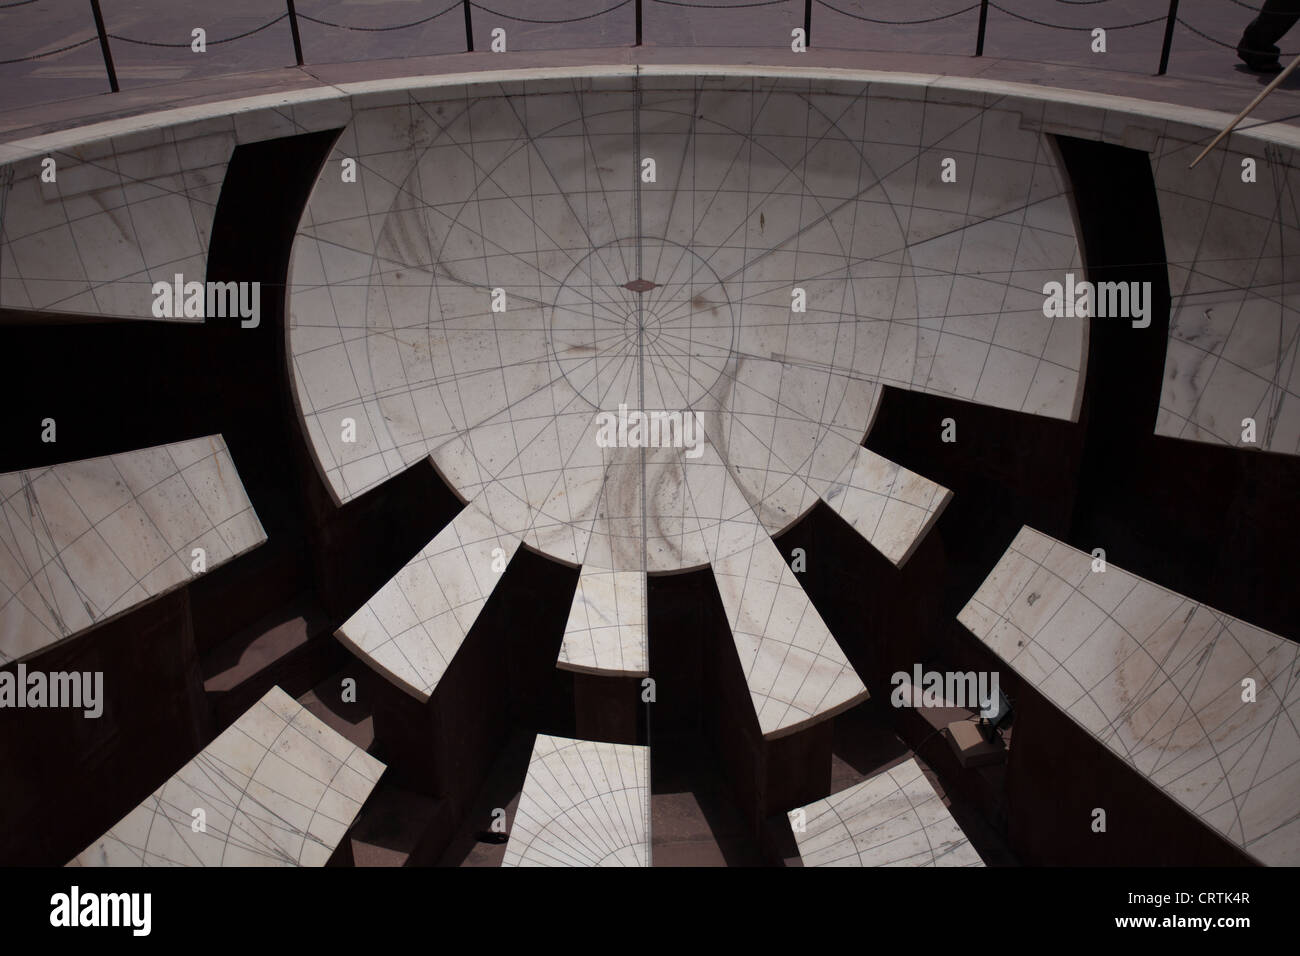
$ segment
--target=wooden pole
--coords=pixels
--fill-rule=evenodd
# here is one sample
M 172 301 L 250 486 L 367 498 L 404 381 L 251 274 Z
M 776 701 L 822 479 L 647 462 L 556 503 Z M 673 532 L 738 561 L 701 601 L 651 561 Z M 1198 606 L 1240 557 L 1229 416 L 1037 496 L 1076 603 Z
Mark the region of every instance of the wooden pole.
M 1241 111 L 1223 131 L 1219 133 L 1189 165 L 1189 169 L 1194 167 L 1251 112 L 1300 65 L 1300 56 L 1298 56 L 1281 72 L 1268 85 L 1246 108 Z

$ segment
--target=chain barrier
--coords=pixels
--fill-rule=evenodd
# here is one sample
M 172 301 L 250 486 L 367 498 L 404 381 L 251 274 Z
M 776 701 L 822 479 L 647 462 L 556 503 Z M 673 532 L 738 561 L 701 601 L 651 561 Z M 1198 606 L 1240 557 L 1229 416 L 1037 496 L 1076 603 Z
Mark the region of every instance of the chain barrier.
M 299 12 L 297 18 L 315 23 L 324 26 L 358 32 L 385 32 L 403 29 L 424 24 L 440 17 L 462 5 L 461 0 L 454 0 L 449 6 L 434 14 L 408 23 L 377 27 L 356 26 L 328 21 Z
M 136 45 L 164 48 L 190 48 L 191 41 L 171 43 L 136 39 L 116 34 L 110 33 L 106 35 L 111 39 Z M 229 37 L 213 40 L 206 40 L 206 46 L 213 46 L 231 42 L 256 34 L 288 18 L 287 12 L 266 23 L 243 33 Z
M 4 60 L 0 60 L 0 65 L 4 65 L 22 62 L 32 61 L 75 49 L 97 40 L 97 36 L 93 36 L 57 49 L 22 57 Z
M 1057 29 L 1082 32 L 1090 32 L 1098 27 L 1104 28 L 1108 32 L 1133 28 L 1166 21 L 1167 17 L 1163 15 L 1144 20 L 1122 25 L 1112 26 L 1097 25 L 1093 26 L 1071 26 L 1052 23 L 1035 19 L 1004 8 L 993 0 L 989 0 L 990 7 L 1019 20 L 1041 26 Z
M 792 0 L 756 0 L 756 2 L 736 3 L 716 3 L 682 2 L 682 0 L 653 0 L 653 2 L 680 7 L 707 9 L 731 9 L 754 8 L 768 6 L 790 2 Z
M 546 19 L 528 18 L 497 11 L 470 0 L 470 6 L 489 14 L 503 19 L 532 24 L 560 24 L 573 23 L 593 19 L 615 11 L 634 1 L 632 0 L 623 0 L 605 9 L 589 14 L 570 18 L 552 19 Z
M 930 23 L 948 19 L 979 9 L 981 4 L 977 2 L 954 12 L 921 19 L 905 20 L 893 20 L 872 18 L 841 9 L 824 0 L 815 0 L 818 4 L 842 15 L 865 22 L 888 25 L 905 25 Z
M 552 18 L 528 17 L 498 10 L 477 0 L 453 0 L 447 6 L 430 15 L 409 22 L 384 26 L 364 26 L 341 23 L 299 12 L 297 18 L 325 27 L 354 32 L 379 33 L 403 30 L 429 23 L 461 7 L 466 10 L 467 24 L 470 7 L 497 18 L 521 23 L 543 25 L 577 23 L 605 16 L 628 6 L 634 0 L 618 0 L 604 9 L 577 16 Z M 867 23 L 891 26 L 905 26 L 935 23 L 959 17 L 984 7 L 990 7 L 1016 20 L 1051 29 L 1075 32 L 1092 32 L 1098 25 L 1073 26 L 1051 22 L 1011 10 L 994 0 L 977 0 L 951 12 L 910 19 L 892 19 L 859 13 L 829 0 L 814 0 L 817 4 L 844 17 Z M 711 2 L 707 0 L 650 0 L 655 3 L 686 9 L 743 10 L 790 4 L 795 0 L 742 0 L 738 2 Z M 0 66 L 33 61 L 72 51 L 95 41 L 96 37 L 92 36 L 55 49 L 0 61 Z M 139 46 L 172 49 L 191 47 L 191 42 L 162 42 L 115 34 L 105 34 L 108 39 Z M 262 32 L 290 17 L 286 12 L 261 25 L 235 35 L 206 41 L 208 45 L 217 46 L 246 38 Z M 1223 49 L 1235 50 L 1236 45 L 1218 38 L 1190 24 L 1183 17 L 1175 15 L 1174 21 L 1193 34 Z M 1172 30 L 1168 16 L 1161 16 L 1103 28 L 1108 31 L 1127 30 L 1163 22 Z M 1111 2 L 1107 0 L 1052 0 L 1061 7 L 1091 7 Z M 41 0 L 8 0 L 0 3 L 0 10 L 33 5 Z M 1257 14 L 1261 7 L 1245 0 L 1228 0 L 1237 6 Z M 1170 38 L 1167 34 L 1160 68 L 1163 74 Z M 640 33 L 640 4 L 638 0 L 638 37 Z M 981 41 L 984 23 L 981 15 Z M 1284 53 L 1288 58 L 1298 54 Z

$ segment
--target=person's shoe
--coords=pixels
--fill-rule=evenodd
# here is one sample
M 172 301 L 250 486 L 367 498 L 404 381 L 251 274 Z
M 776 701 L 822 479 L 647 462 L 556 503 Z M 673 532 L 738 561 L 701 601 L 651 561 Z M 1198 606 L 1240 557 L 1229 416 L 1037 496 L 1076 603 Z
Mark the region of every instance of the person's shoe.
M 1280 49 L 1270 44 L 1267 50 L 1252 49 L 1245 46 L 1244 40 L 1237 47 L 1237 55 L 1251 71 L 1268 74 L 1280 72 L 1282 68 L 1279 59 Z
M 1283 68 L 1278 59 L 1268 59 L 1253 57 L 1243 56 L 1240 57 L 1245 63 L 1248 69 L 1252 71 L 1264 74 L 1275 74 L 1281 72 Z

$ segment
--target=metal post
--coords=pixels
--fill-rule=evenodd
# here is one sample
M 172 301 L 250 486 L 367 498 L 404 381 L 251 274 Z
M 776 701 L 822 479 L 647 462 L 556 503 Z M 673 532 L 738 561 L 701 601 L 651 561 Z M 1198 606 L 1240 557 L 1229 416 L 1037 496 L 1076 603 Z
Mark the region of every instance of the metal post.
M 811 27 L 812 5 L 812 0 L 805 0 L 804 23 L 805 43 L 807 47 L 811 47 Z
M 981 0 L 981 2 L 978 25 L 977 40 L 975 56 L 979 57 L 983 55 L 988 9 L 988 0 Z
M 1159 67 L 1157 75 L 1165 75 L 1168 66 L 1175 24 L 1176 23 L 1179 0 L 1170 0 L 1170 6 L 1167 18 Z
M 294 0 L 287 0 L 287 6 L 297 66 L 304 66 L 304 61 L 296 12 L 294 4 Z
M 463 6 L 466 36 L 467 52 L 474 52 L 473 32 L 471 14 L 471 9 L 469 0 L 463 0 Z
M 635 0 L 635 46 L 641 46 L 643 39 L 642 0 Z
M 90 0 L 93 14 L 99 38 L 101 50 L 112 92 L 119 92 L 119 87 L 112 58 L 99 0 Z

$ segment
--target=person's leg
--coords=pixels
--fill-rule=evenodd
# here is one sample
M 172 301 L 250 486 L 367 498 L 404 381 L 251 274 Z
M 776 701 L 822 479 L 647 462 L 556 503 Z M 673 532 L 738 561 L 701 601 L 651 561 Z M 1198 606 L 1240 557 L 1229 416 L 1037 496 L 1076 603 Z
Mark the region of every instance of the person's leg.
M 1280 51 L 1275 43 L 1300 20 L 1300 0 L 1265 0 L 1259 15 L 1247 26 L 1237 47 L 1238 56 L 1253 69 L 1269 72 L 1275 72 L 1281 69 L 1278 59 Z

